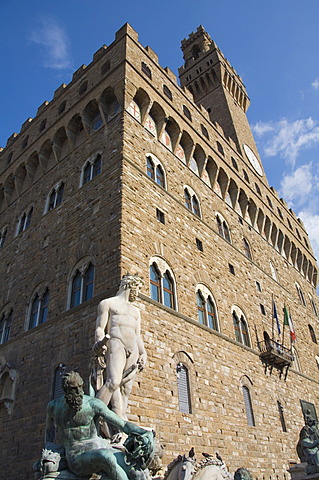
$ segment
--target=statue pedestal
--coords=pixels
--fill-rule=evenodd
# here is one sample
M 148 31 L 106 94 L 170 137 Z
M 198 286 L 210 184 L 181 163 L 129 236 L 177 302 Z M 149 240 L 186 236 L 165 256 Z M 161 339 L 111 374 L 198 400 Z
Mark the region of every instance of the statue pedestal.
M 291 480 L 319 480 L 319 473 L 307 474 L 307 463 L 305 462 L 303 463 L 296 464 L 290 467 L 288 471 L 289 472 L 291 476 Z

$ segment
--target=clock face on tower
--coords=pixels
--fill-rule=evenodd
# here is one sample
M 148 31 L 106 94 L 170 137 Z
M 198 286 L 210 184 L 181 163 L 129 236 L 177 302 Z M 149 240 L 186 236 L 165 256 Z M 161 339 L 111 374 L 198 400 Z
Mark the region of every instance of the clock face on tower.
M 243 147 L 247 157 L 250 163 L 257 173 L 261 176 L 263 175 L 262 167 L 261 166 L 259 161 L 256 156 L 250 148 L 250 147 L 245 144 L 244 143 Z

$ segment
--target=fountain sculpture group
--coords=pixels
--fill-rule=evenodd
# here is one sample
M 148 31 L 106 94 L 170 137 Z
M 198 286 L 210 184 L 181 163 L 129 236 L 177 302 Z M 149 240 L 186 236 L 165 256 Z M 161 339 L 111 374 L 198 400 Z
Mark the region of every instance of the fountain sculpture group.
M 147 356 L 140 333 L 140 311 L 133 304 L 144 281 L 137 275 L 128 275 L 123 276 L 117 295 L 101 301 L 98 307 L 98 311 L 93 349 L 96 358 L 91 377 L 91 395 L 85 395 L 83 389 L 83 380 L 77 372 L 70 372 L 64 375 L 62 383 L 64 395 L 49 402 L 47 409 L 45 446 L 41 458 L 34 464 L 35 478 L 42 480 L 56 479 L 61 480 L 99 479 L 104 480 L 140 480 L 163 479 L 156 476 L 161 467 L 161 459 L 163 449 L 156 439 L 154 430 L 138 427 L 127 420 L 128 401 L 137 372 L 145 367 Z M 163 480 L 212 480 L 239 479 L 252 480 L 250 472 L 244 468 L 239 469 L 231 476 L 220 456 L 215 457 L 203 453 L 204 459 L 198 463 L 195 459 L 194 449 L 187 455 L 180 455 L 168 466 Z M 306 425 L 301 431 L 298 452 L 307 463 L 307 473 L 319 472 L 319 433 L 315 420 L 309 415 L 306 419 Z

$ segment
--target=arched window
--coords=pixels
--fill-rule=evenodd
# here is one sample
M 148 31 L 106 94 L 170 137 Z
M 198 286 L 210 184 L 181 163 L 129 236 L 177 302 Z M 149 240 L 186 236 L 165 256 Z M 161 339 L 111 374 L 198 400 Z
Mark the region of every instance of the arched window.
M 243 246 L 244 254 L 248 259 L 252 260 L 252 257 L 250 247 L 248 242 L 245 237 L 244 239 L 243 237 Z
M 308 326 L 308 327 L 312 341 L 317 344 L 317 341 L 314 329 L 313 328 L 309 323 Z
M 270 263 L 270 267 L 272 278 L 276 281 L 278 281 L 277 277 L 277 273 L 275 268 L 273 264 L 272 263 L 271 261 Z
M 212 296 L 210 292 L 205 285 L 200 284 L 197 288 L 196 297 L 197 312 L 197 316 L 199 323 L 205 325 L 214 330 L 219 331 L 217 317 L 217 313 L 214 301 Z
M 192 117 L 190 112 L 188 108 L 184 105 L 183 106 L 183 112 L 186 117 L 191 121 L 192 121 Z
M 231 241 L 229 229 L 227 224 L 223 217 L 219 214 L 217 214 L 216 217 L 218 232 L 224 239 L 230 243 L 231 243 Z
M 199 202 L 196 195 L 190 187 L 184 188 L 184 192 L 185 206 L 196 215 L 201 218 Z
M 164 188 L 165 188 L 165 175 L 164 170 L 161 164 L 157 158 L 153 155 L 152 154 L 148 154 L 146 158 L 146 171 L 147 175 L 159 185 Z
M 86 163 L 82 172 L 82 180 L 81 185 L 83 185 L 89 182 L 95 177 L 101 173 L 102 159 L 101 154 L 99 153 L 95 155 L 94 155 L 88 159 Z
M 179 363 L 176 367 L 177 381 L 178 392 L 179 410 L 181 413 L 185 413 L 189 414 L 192 413 L 190 390 L 189 373 L 187 367 L 183 363 Z
M 237 308 L 235 311 L 234 309 L 232 314 L 233 318 L 233 321 L 236 341 L 237 341 L 249 347 L 251 346 L 248 332 L 248 328 L 247 323 L 242 312 Z
M 151 260 L 150 269 L 150 295 L 152 299 L 172 309 L 176 309 L 175 281 L 172 273 L 170 269 L 164 260 L 156 256 L 152 262 Z
M 303 306 L 306 306 L 306 303 L 304 295 L 302 290 L 299 284 L 297 283 L 295 283 L 296 288 L 300 302 Z
M 188 191 L 187 189 L 184 190 L 185 206 L 190 210 L 192 210 L 192 207 L 191 196 Z
M 247 424 L 250 426 L 255 426 L 255 422 L 250 392 L 249 388 L 243 384 L 242 389 L 243 397 L 245 408 L 247 420 Z
M 152 73 L 150 67 L 146 64 L 144 63 L 146 62 L 141 62 L 141 68 L 142 72 L 146 74 L 151 80 L 152 78 Z
M 155 168 L 154 163 L 151 157 L 149 155 L 147 158 L 147 175 L 154 180 L 155 178 Z
M 73 274 L 70 285 L 70 292 L 69 309 L 79 305 L 93 297 L 94 283 L 94 276 L 95 270 L 94 266 L 91 262 L 87 265 L 84 265 L 77 269 Z
M 63 182 L 53 188 L 49 196 L 47 206 L 47 211 L 53 210 L 55 208 L 60 204 L 62 203 L 64 188 L 64 184 Z
M 309 300 L 311 304 L 314 315 L 318 317 L 318 313 L 316 305 L 311 295 L 309 294 L 308 293 L 309 297 Z
M 165 85 L 163 85 L 163 91 L 166 96 L 171 100 L 173 99 L 173 97 L 171 92 L 169 88 Z
M 2 344 L 8 341 L 9 340 L 11 327 L 12 321 L 13 312 L 11 309 L 10 311 L 1 315 L 0 324 L 0 344 Z
M 19 221 L 18 224 L 17 234 L 19 234 L 24 231 L 30 226 L 33 212 L 33 207 L 32 207 L 26 212 L 24 212 Z
M 174 287 L 173 282 L 168 271 L 164 273 L 163 278 L 163 304 L 171 308 L 174 308 L 174 293 L 173 289 Z
M 50 296 L 49 290 L 47 287 L 42 294 L 37 292 L 34 296 L 30 307 L 29 316 L 28 329 L 31 329 L 47 321 L 48 313 L 48 308 Z
M 161 301 L 161 277 L 157 267 L 156 264 L 154 264 L 150 266 L 150 288 L 151 298 L 156 301 L 159 302 Z

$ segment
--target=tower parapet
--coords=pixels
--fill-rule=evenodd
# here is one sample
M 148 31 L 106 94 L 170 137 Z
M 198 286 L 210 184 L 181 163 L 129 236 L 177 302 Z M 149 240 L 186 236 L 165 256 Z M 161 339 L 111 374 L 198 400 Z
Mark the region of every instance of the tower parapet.
M 181 47 L 185 63 L 179 70 L 180 83 L 191 91 L 197 104 L 201 104 L 209 111 L 211 121 L 221 123 L 226 135 L 234 140 L 240 153 L 242 153 L 242 144 L 246 143 L 252 146 L 256 150 L 251 131 L 245 114 L 250 104 L 249 98 L 243 81 L 202 26 L 199 26 L 196 31 L 191 33 L 187 39 L 182 40 Z

